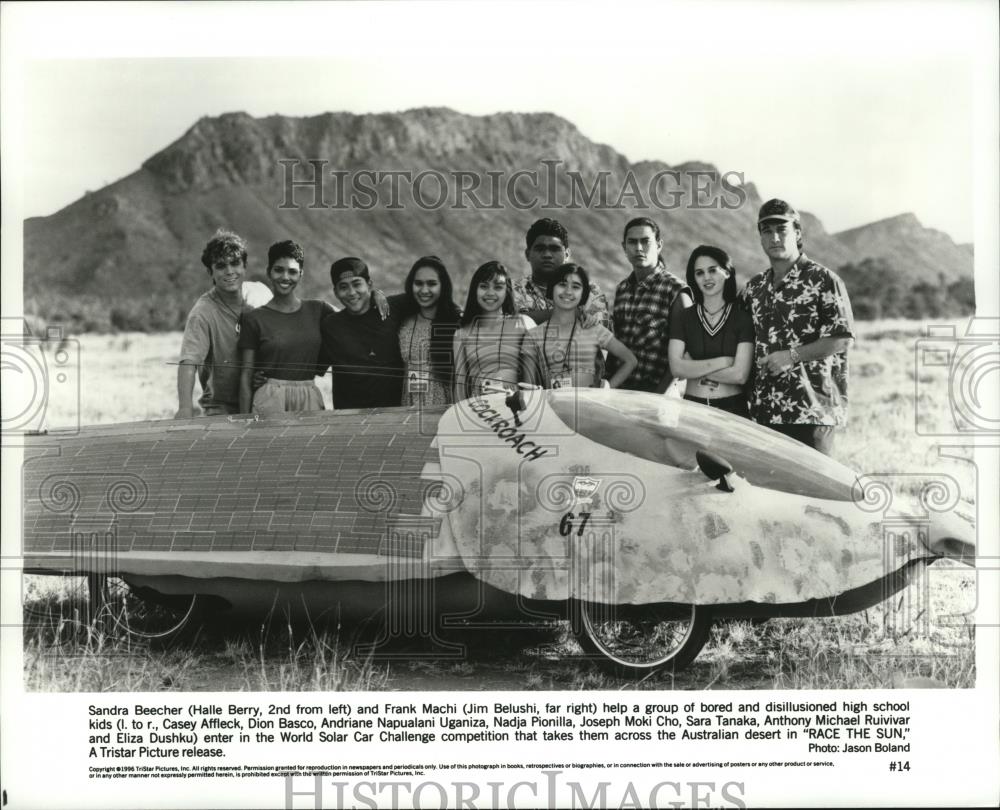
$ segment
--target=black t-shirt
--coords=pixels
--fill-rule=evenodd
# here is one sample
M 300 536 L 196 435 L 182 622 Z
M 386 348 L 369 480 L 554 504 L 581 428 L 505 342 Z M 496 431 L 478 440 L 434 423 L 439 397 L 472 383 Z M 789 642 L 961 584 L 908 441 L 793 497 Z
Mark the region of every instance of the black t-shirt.
M 672 318 L 669 327 L 669 338 L 684 341 L 686 351 L 694 361 L 721 357 L 735 357 L 738 343 L 754 343 L 754 331 L 751 317 L 734 302 L 724 323 L 718 328 L 714 335 L 709 332 L 699 317 L 699 306 L 694 306 L 683 310 L 680 317 Z
M 323 353 L 323 359 L 331 364 L 333 371 L 333 402 L 336 409 L 400 406 L 402 397 L 403 363 L 399 350 L 398 339 L 399 323 L 395 313 L 383 321 L 374 305 L 363 315 L 355 315 L 346 310 L 327 315 L 321 325 Z
M 238 342 L 239 350 L 255 349 L 255 364 L 267 377 L 293 381 L 311 380 L 318 374 L 324 374 L 325 366 L 318 367 L 321 341 L 320 328 L 323 317 L 334 312 L 331 304 L 320 300 L 307 299 L 302 301 L 299 310 L 293 313 L 283 313 L 264 306 L 243 314 L 241 320 L 241 332 Z

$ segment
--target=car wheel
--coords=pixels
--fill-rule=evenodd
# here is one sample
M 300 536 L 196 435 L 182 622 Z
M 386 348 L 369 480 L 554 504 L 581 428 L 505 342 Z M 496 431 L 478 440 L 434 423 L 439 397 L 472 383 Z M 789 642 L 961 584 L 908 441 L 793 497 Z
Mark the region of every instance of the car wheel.
M 147 643 L 155 647 L 164 647 L 192 638 L 202 627 L 206 612 L 206 600 L 196 594 L 162 594 L 146 587 L 134 588 L 121 579 L 108 579 L 106 601 L 107 613 L 116 630 L 135 640 Z
M 646 607 L 609 605 L 574 600 L 571 611 L 571 622 L 574 635 L 586 654 L 594 657 L 599 666 L 621 677 L 640 678 L 659 671 L 680 672 L 693 661 L 709 638 L 712 621 L 709 609 L 692 605 L 679 607 L 670 613 Z

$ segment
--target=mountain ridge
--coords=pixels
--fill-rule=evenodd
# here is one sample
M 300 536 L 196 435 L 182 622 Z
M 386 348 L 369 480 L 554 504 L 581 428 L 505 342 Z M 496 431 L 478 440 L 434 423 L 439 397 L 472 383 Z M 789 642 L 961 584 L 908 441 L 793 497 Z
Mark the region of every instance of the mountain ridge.
M 204 244 L 219 226 L 240 232 L 250 243 L 250 275 L 261 278 L 267 245 L 287 237 L 303 243 L 308 258 L 304 294 L 329 299 L 328 263 L 343 255 L 362 255 L 385 290 L 396 291 L 415 258 L 433 252 L 444 259 L 460 292 L 477 264 L 496 258 L 508 265 L 516 277 L 526 271 L 524 232 L 540 216 L 558 217 L 569 230 L 574 259 L 586 265 L 608 294 L 629 269 L 620 248 L 621 228 L 631 216 L 650 216 L 664 228 L 664 260 L 680 276 L 688 254 L 697 244 L 717 244 L 732 253 L 742 283 L 767 266 L 756 236 L 756 211 L 762 201 L 754 182 L 724 184 L 712 162 L 693 160 L 674 166 L 657 160 L 630 162 L 610 145 L 592 142 L 571 122 L 552 113 L 501 112 L 473 117 L 442 107 L 373 114 L 333 112 L 301 117 L 274 115 L 256 118 L 239 111 L 199 118 L 184 134 L 144 161 L 137 170 L 51 214 L 25 220 L 25 298 L 88 296 L 112 302 L 154 300 L 149 316 L 159 318 L 158 306 L 168 307 L 163 322 L 179 320 L 208 283 L 199 259 Z M 872 256 L 905 262 L 908 277 L 933 284 L 972 276 L 972 246 L 958 246 L 944 233 L 923 227 L 913 214 L 903 214 L 830 235 L 816 215 L 802 210 L 805 251 L 831 269 Z M 391 206 L 391 181 L 371 182 L 380 203 L 365 210 L 372 193 L 341 207 L 333 170 L 343 172 L 342 183 L 363 184 L 364 172 L 410 172 L 399 184 L 396 207 Z M 312 177 L 310 160 L 324 161 L 320 199 L 313 199 L 309 185 L 293 187 L 295 208 L 285 208 L 289 165 L 299 180 Z M 465 207 L 456 207 L 459 184 L 478 181 L 477 200 L 491 203 L 492 184 L 502 185 L 502 206 L 477 205 L 465 194 Z M 607 194 L 584 206 L 587 190 L 605 178 Z M 426 206 L 437 197 L 437 173 L 449 186 L 445 205 Z M 654 206 L 653 190 L 668 211 Z M 419 193 L 412 179 L 424 173 Z

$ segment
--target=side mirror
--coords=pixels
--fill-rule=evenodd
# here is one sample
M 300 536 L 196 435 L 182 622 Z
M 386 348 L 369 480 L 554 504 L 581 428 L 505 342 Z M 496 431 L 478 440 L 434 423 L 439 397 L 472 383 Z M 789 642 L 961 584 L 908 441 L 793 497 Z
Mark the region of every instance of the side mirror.
M 521 426 L 521 422 L 518 416 L 519 412 L 525 410 L 526 405 L 522 391 L 516 388 L 511 394 L 506 397 L 505 403 L 512 413 L 514 421 L 516 426 Z
M 698 467 L 707 478 L 714 481 L 718 481 L 716 488 L 722 491 L 731 493 L 735 491 L 726 477 L 734 471 L 732 466 L 728 461 L 721 457 L 706 451 L 696 451 L 696 458 Z

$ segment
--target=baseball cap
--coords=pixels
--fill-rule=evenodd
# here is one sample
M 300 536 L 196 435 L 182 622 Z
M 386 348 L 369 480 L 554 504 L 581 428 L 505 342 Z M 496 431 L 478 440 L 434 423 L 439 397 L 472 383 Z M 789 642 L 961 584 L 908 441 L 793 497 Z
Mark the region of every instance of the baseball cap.
M 798 212 L 788 203 L 779 199 L 771 199 L 763 204 L 759 210 L 758 221 L 758 225 L 767 220 L 778 220 L 799 223 L 800 219 Z
M 336 287 L 342 275 L 349 274 L 362 278 L 370 283 L 371 281 L 369 270 L 365 262 L 359 258 L 355 257 L 345 257 L 334 262 L 331 266 L 330 272 L 332 284 Z

